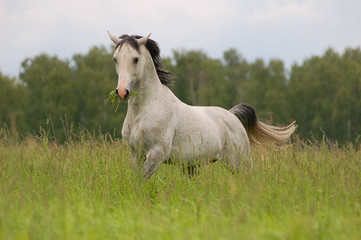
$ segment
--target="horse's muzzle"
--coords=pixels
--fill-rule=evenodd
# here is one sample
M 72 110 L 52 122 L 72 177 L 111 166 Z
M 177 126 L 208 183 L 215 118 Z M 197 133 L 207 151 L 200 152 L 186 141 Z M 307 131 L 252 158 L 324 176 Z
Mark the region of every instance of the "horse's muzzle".
M 119 99 L 123 101 L 127 101 L 129 99 L 130 95 L 130 91 L 126 89 L 125 90 L 125 94 L 119 94 L 118 89 L 115 90 L 117 95 Z

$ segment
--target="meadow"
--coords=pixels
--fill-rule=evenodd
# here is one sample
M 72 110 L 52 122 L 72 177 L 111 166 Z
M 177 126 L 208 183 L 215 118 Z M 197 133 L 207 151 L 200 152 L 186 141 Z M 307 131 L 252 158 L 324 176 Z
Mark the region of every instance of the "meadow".
M 97 138 L 85 135 L 64 144 L 53 143 L 44 135 L 40 137 L 29 136 L 20 141 L 7 137 L 4 133 L 0 139 L 0 239 L 263 239 L 361 239 L 361 154 L 360 145 L 339 146 L 326 140 L 316 143 L 299 141 L 286 149 L 280 150 L 253 148 L 254 167 L 252 171 L 233 174 L 222 164 L 218 162 L 200 168 L 199 175 L 191 178 L 183 174 L 181 165 L 163 165 L 150 180 L 144 181 L 133 168 L 129 150 L 121 140 L 115 140 L 107 135 Z

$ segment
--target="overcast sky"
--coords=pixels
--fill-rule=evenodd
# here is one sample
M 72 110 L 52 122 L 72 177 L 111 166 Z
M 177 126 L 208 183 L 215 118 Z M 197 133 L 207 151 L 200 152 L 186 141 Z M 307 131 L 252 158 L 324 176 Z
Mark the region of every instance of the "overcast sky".
M 41 53 L 55 54 L 64 59 L 70 59 L 74 53 L 85 53 L 93 46 L 110 46 L 110 41 L 106 33 L 107 29 L 116 36 L 124 33 L 144 35 L 152 33 L 151 38 L 159 43 L 163 56 L 171 56 L 173 50 L 187 49 L 185 50 L 201 49 L 213 58 L 221 58 L 224 51 L 232 47 L 236 48 L 247 60 L 252 61 L 259 57 L 268 60 L 273 58 L 282 59 L 288 68 L 295 62 L 299 63 L 313 55 L 321 55 L 329 46 L 341 53 L 347 47 L 357 47 L 361 45 L 361 0 L 297 0 L 293 1 L 279 0 L 268 1 L 264 0 L 151 0 L 0 0 L 0 72 L 12 76 L 17 76 L 20 69 L 20 63 L 26 58 L 35 56 Z

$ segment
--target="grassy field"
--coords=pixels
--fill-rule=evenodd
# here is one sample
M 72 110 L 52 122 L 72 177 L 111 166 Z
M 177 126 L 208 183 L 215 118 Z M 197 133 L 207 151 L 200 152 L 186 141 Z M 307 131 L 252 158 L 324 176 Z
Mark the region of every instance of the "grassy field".
M 253 149 L 254 169 L 251 173 L 232 174 L 220 162 L 203 167 L 197 177 L 190 178 L 182 174 L 182 165 L 163 165 L 157 173 L 148 181 L 141 180 L 132 168 L 129 152 L 122 142 L 102 139 L 81 138 L 76 142 L 60 145 L 49 143 L 46 137 L 28 137 L 21 143 L 2 137 L 0 141 L 0 239 L 215 239 L 361 239 L 361 151 L 350 146 L 342 148 L 324 142 L 320 144 L 308 144 L 300 143 L 281 151 Z

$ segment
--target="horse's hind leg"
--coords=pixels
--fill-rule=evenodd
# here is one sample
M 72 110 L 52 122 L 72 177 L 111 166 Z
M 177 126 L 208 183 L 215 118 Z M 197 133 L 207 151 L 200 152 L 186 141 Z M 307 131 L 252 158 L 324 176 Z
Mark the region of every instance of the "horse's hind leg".
M 252 170 L 253 166 L 252 156 L 251 158 L 250 153 L 249 145 L 243 148 L 240 147 L 236 145 L 232 145 L 234 147 L 226 149 L 229 150 L 224 155 L 221 162 L 225 163 L 230 170 L 235 173 L 239 173 L 237 172 Z
M 251 172 L 253 168 L 253 161 L 251 155 L 246 154 L 238 155 L 233 155 L 233 154 L 224 159 L 222 159 L 222 161 L 233 173 L 246 172 Z
M 240 164 L 241 161 L 237 158 L 232 156 L 233 157 L 229 156 L 226 158 L 222 159 L 222 161 L 227 167 L 231 172 L 236 173 L 240 172 L 241 169 Z
M 183 169 L 183 173 L 188 175 L 190 178 L 195 176 L 199 175 L 198 167 L 194 165 L 186 165 L 188 166 L 184 166 Z
M 226 164 L 226 165 L 232 172 L 237 173 L 243 171 L 251 170 L 253 166 L 253 164 L 252 159 L 250 155 L 251 151 L 249 142 L 247 138 L 245 139 L 228 139 L 226 146 L 222 155 L 222 162 Z

